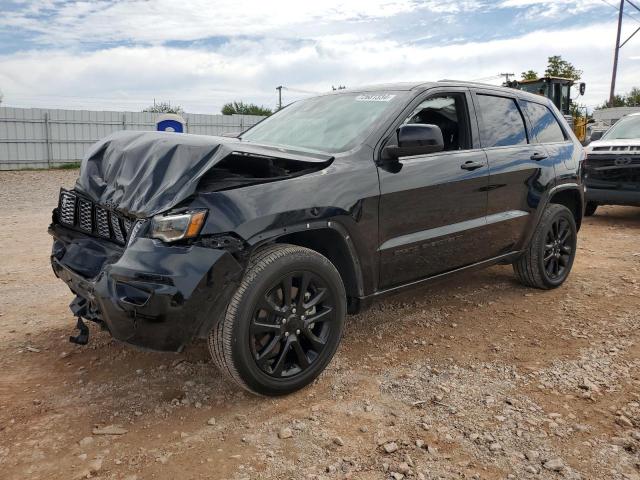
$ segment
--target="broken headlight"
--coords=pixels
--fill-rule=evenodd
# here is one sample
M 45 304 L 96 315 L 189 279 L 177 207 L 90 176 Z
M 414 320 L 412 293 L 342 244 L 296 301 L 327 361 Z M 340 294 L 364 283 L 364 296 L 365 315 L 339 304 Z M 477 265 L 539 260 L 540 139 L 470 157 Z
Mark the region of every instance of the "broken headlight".
M 151 237 L 167 242 L 172 242 L 184 239 L 194 238 L 200 233 L 206 217 L 206 211 L 201 210 L 181 214 L 163 215 L 158 215 L 152 218 L 151 233 Z

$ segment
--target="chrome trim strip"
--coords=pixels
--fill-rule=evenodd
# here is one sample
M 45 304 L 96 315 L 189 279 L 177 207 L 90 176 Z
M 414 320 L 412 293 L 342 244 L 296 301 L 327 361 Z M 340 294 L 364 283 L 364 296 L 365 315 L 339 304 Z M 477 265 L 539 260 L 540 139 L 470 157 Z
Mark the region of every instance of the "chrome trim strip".
M 466 221 L 400 236 L 389 239 L 380 246 L 378 250 L 381 251 L 392 249 L 411 244 L 429 240 L 454 234 L 460 232 L 518 218 L 529 215 L 529 212 L 514 210 L 499 213 Z

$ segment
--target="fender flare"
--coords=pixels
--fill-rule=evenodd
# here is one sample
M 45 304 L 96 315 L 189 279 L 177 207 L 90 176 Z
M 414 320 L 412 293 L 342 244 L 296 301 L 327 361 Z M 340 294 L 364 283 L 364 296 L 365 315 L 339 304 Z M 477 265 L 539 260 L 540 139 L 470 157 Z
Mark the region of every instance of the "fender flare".
M 295 233 L 318 230 L 332 230 L 338 233 L 348 252 L 351 260 L 351 266 L 355 274 L 356 288 L 358 297 L 364 297 L 364 283 L 360 259 L 357 250 L 349 232 L 340 222 L 333 220 L 314 220 L 280 228 L 264 231 L 249 238 L 245 241 L 250 247 L 251 254 L 257 249 L 263 246 L 274 242 L 284 236 Z

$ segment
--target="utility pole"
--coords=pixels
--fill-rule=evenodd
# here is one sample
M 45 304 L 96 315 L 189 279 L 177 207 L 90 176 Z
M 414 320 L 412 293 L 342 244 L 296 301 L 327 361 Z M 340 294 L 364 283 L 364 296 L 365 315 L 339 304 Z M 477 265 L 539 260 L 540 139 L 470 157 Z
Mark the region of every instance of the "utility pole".
M 279 111 L 282 107 L 282 91 L 283 85 L 276 87 L 276 89 L 278 92 L 278 108 L 277 108 Z
M 620 43 L 623 15 L 625 14 L 624 9 L 625 2 L 640 12 L 640 7 L 630 0 L 621 0 L 619 9 L 617 33 L 614 54 L 614 58 L 609 102 L 609 106 L 613 108 L 615 97 L 615 90 L 619 55 L 619 51 L 623 47 L 640 31 L 640 27 L 635 30 L 624 42 Z
M 505 77 L 505 84 L 509 84 L 510 77 L 516 75 L 513 73 L 502 73 L 498 75 Z
M 621 0 L 620 5 L 618 18 L 618 22 L 616 42 L 614 53 L 614 58 L 612 75 L 610 93 L 609 102 L 609 106 L 613 108 L 615 96 L 615 88 L 617 73 L 619 52 L 620 48 L 620 43 L 622 23 L 622 19 L 624 11 L 624 6 L 625 0 Z

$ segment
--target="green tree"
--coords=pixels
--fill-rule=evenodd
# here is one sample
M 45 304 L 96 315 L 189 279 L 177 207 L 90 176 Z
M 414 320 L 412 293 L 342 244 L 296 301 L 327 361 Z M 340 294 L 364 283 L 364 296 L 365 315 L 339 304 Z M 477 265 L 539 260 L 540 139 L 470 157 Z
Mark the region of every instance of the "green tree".
M 601 106 L 597 107 L 598 109 L 614 107 L 635 107 L 640 106 L 640 87 L 633 87 L 629 92 L 623 95 L 617 94 L 614 97 L 613 105 L 610 105 L 609 101 L 604 102 Z
M 601 109 L 603 108 L 618 107 L 622 107 L 626 106 L 626 100 L 624 96 L 617 94 L 615 95 L 614 96 L 613 105 L 610 105 L 609 101 L 605 101 L 600 107 L 597 107 Z
M 522 80 L 536 80 L 540 77 L 539 76 L 537 72 L 533 70 L 529 70 L 521 73 Z
M 583 72 L 575 68 L 575 66 L 558 55 L 554 56 L 548 57 L 548 64 L 545 72 L 545 76 L 559 77 L 571 79 L 575 81 L 580 80 Z
M 636 87 L 633 87 L 629 93 L 625 95 L 625 100 L 626 106 L 640 106 L 640 88 Z
M 142 110 L 143 112 L 158 113 L 164 113 L 183 114 L 184 112 L 181 106 L 173 106 L 168 102 L 164 102 L 156 103 L 154 100 L 154 104 Z
M 271 109 L 251 103 L 245 103 L 242 101 L 236 101 L 225 104 L 222 108 L 220 112 L 224 115 L 242 114 L 247 115 L 269 116 L 273 113 Z

